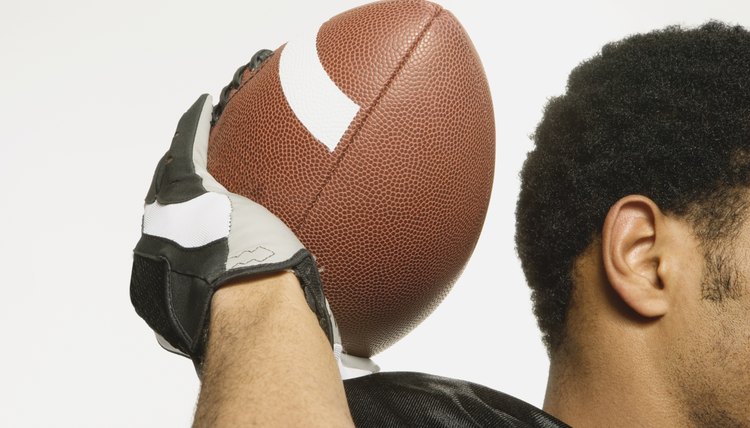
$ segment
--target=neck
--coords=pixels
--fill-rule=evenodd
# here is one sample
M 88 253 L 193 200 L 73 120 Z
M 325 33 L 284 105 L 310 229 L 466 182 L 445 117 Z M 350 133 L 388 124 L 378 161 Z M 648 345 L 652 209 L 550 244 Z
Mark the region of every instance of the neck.
M 682 427 L 690 425 L 686 418 L 678 412 L 679 408 L 668 387 L 668 383 L 647 356 L 635 355 L 631 350 L 639 348 L 631 345 L 630 349 L 622 348 L 608 355 L 603 352 L 587 353 L 585 348 L 578 355 L 553 358 L 550 367 L 549 377 L 544 406 L 546 412 L 575 427 L 628 427 L 639 426 Z

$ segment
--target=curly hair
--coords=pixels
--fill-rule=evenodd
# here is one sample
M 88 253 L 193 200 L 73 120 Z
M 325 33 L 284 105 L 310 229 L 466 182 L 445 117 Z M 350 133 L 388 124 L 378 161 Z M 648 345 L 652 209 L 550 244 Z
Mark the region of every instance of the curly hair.
M 564 339 L 567 312 L 574 284 L 572 271 L 575 260 L 599 236 L 608 210 L 619 199 L 630 194 L 640 194 L 649 197 L 665 212 L 690 221 L 698 238 L 704 245 L 736 234 L 747 198 L 737 194 L 750 185 L 750 31 L 711 20 L 698 28 L 688 29 L 674 26 L 645 34 L 635 35 L 603 47 L 600 53 L 576 67 L 569 76 L 566 93 L 550 100 L 534 135 L 535 148 L 529 153 L 521 173 L 521 190 L 516 212 L 516 246 L 532 295 L 534 310 L 548 352 L 553 353 Z M 704 298 L 719 300 L 728 290 L 704 290 Z

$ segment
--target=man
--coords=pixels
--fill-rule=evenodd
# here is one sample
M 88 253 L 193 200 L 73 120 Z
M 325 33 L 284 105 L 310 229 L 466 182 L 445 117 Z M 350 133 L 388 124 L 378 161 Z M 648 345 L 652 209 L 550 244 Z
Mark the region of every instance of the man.
M 512 398 L 474 384 L 418 374 L 374 374 L 342 384 L 330 349 L 335 325 L 321 305 L 320 284 L 304 250 L 280 225 L 272 235 L 290 246 L 285 259 L 271 266 L 256 266 L 247 271 L 195 272 L 211 286 L 206 298 L 211 320 L 202 325 L 207 312 L 187 314 L 171 301 L 155 303 L 149 287 L 172 290 L 163 280 L 184 255 L 175 249 L 149 244 L 155 213 L 144 215 L 144 241 L 137 246 L 134 282 L 136 309 L 169 344 L 196 360 L 203 382 L 195 422 L 196 426 L 351 426 L 353 420 L 361 426 L 564 426 L 589 427 L 614 426 L 750 426 L 750 296 L 747 291 L 750 274 L 750 225 L 746 215 L 750 198 L 750 33 L 741 28 L 711 22 L 697 29 L 669 28 L 611 44 L 571 73 L 566 94 L 551 100 L 534 137 L 536 145 L 524 166 L 517 215 L 517 245 L 552 364 L 543 412 Z M 173 177 L 183 157 L 167 155 L 156 174 L 150 202 L 181 203 L 185 198 L 168 198 L 164 177 Z M 205 143 L 210 112 L 204 99 L 187 115 L 197 147 Z M 204 174 L 199 156 L 192 158 L 208 192 L 225 193 Z M 164 320 L 165 314 L 195 327 L 177 334 Z M 274 225 L 271 215 L 258 209 L 255 220 Z M 170 152 L 178 154 L 181 142 L 176 140 Z
M 750 299 L 748 295 L 750 227 L 746 220 L 750 179 L 750 34 L 743 29 L 710 22 L 695 31 L 672 28 L 637 36 L 604 47 L 601 54 L 578 67 L 570 76 L 566 95 L 551 100 L 535 135 L 536 147 L 525 163 L 517 215 L 517 246 L 535 303 L 535 311 L 552 361 L 545 410 L 576 426 L 750 426 Z

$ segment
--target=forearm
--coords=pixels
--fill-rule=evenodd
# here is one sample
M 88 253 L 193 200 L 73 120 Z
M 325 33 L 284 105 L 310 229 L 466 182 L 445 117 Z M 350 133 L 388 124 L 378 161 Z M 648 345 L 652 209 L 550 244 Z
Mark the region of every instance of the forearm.
M 194 423 L 195 427 L 214 426 L 353 426 L 340 376 L 328 340 L 319 326 L 315 315 L 310 311 L 296 277 L 288 272 L 243 283 L 226 286 L 220 289 L 213 298 L 209 334 L 200 395 Z

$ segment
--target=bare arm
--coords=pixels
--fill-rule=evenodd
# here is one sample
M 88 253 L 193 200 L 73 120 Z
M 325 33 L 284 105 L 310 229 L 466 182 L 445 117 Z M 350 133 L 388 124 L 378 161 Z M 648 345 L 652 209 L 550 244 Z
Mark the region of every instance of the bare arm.
M 200 395 L 194 423 L 195 427 L 218 426 L 301 426 L 349 427 L 353 426 L 340 376 L 328 340 L 319 326 L 315 315 L 310 311 L 296 277 L 290 273 L 282 273 L 224 287 L 213 296 L 209 335 Z

